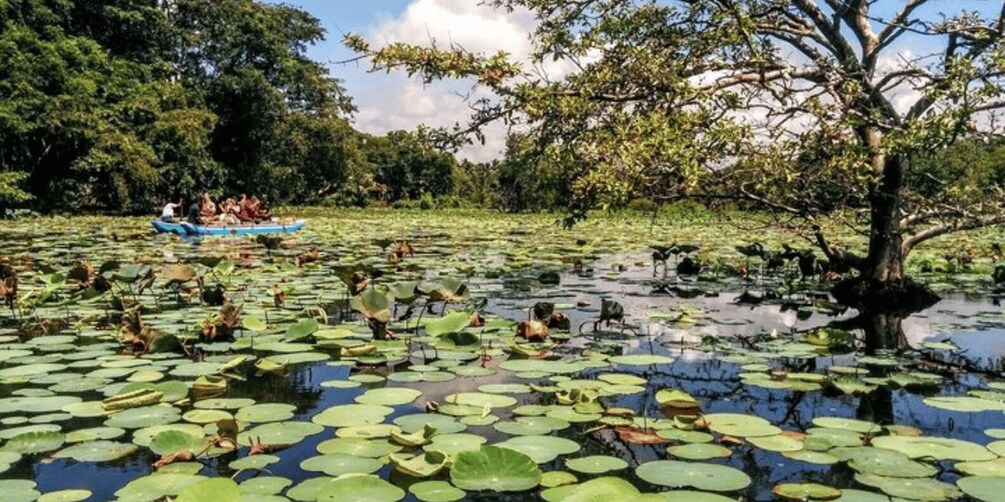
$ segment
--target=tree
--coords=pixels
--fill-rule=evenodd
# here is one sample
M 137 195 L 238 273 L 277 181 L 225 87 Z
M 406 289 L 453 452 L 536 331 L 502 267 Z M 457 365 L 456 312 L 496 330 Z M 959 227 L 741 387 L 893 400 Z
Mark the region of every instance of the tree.
M 25 186 L 39 209 L 101 209 L 137 213 L 154 211 L 166 198 L 202 192 L 239 191 L 269 195 L 271 202 L 310 201 L 321 197 L 317 189 L 342 185 L 363 162 L 353 151 L 359 138 L 346 121 L 353 108 L 339 83 L 322 65 L 307 58 L 306 49 L 325 35 L 319 21 L 299 9 L 247 0 L 9 0 L 0 3 L 0 119 L 0 172 L 24 172 Z
M 527 9 L 536 15 L 535 52 L 529 70 L 503 54 L 477 55 L 458 47 L 420 47 L 397 43 L 374 49 L 358 36 L 347 36 L 346 44 L 371 60 L 375 69 L 400 69 L 428 80 L 462 77 L 492 89 L 499 99 L 477 101 L 471 124 L 457 127 L 452 133 L 474 132 L 491 120 L 522 121 L 555 156 L 590 166 L 574 181 L 573 217 L 582 217 L 586 208 L 639 193 L 662 201 L 688 197 L 744 199 L 786 215 L 834 262 L 860 271 L 834 293 L 852 306 L 869 306 L 909 297 L 905 292 L 926 292 L 904 276 L 904 260 L 917 245 L 940 235 L 1005 222 L 1000 187 L 971 187 L 925 198 L 911 184 L 912 160 L 922 153 L 945 148 L 960 138 L 999 133 L 995 113 L 1005 106 L 1002 84 L 1005 67 L 1005 10 L 992 4 L 936 4 L 927 0 L 906 0 L 898 3 L 861 0 L 495 0 L 489 3 L 503 9 Z M 867 205 L 868 248 L 863 255 L 828 242 L 818 220 L 825 211 L 835 209 L 833 200 L 817 201 L 805 189 L 833 177 Z M 556 59 L 578 68 L 563 78 L 550 80 L 537 67 Z M 925 48 L 919 56 L 902 50 L 912 46 Z
M 393 131 L 384 136 L 370 136 L 366 137 L 365 155 L 373 170 L 374 180 L 382 187 L 383 197 L 388 202 L 403 200 L 417 200 L 426 194 L 435 197 L 449 195 L 453 189 L 453 170 L 456 162 L 452 155 L 439 151 L 422 141 L 420 137 L 407 131 Z

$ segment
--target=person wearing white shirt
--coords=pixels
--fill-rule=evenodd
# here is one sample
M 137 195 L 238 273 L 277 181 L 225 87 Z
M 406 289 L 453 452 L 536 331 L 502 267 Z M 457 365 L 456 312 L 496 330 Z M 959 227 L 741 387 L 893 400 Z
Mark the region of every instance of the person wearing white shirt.
M 171 223 L 175 221 L 175 213 L 176 209 L 180 209 L 182 206 L 181 200 L 178 203 L 170 202 L 163 207 L 161 218 L 163 222 Z

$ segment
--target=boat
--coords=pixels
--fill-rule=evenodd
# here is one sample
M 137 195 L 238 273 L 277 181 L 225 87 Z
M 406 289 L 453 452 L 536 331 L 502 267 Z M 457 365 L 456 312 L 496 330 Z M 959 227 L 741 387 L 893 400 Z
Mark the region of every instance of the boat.
M 181 236 L 191 237 L 204 236 L 247 235 L 279 233 L 289 233 L 301 230 L 306 224 L 306 220 L 298 220 L 291 223 L 264 223 L 249 225 L 234 225 L 206 226 L 194 225 L 188 222 L 170 223 L 159 220 L 152 220 L 152 224 L 157 233 L 171 233 Z

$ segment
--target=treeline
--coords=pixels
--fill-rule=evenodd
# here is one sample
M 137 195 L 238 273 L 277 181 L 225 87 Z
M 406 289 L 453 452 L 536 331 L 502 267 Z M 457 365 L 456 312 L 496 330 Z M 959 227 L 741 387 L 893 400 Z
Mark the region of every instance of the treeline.
M 151 213 L 168 198 L 187 197 L 206 191 L 217 194 L 253 193 L 273 204 L 357 206 L 376 205 L 423 208 L 477 206 L 512 211 L 538 211 L 566 207 L 584 166 L 541 151 L 531 138 L 511 137 L 504 160 L 473 164 L 436 149 L 414 132 L 396 131 L 380 137 L 361 133 L 352 127 L 353 103 L 338 80 L 305 52 L 326 34 L 316 18 L 294 7 L 239 0 L 0 0 L 0 207 L 28 207 L 42 211 L 107 211 L 121 213 Z M 1005 147 L 998 143 L 965 142 L 952 150 L 918 160 L 913 182 L 934 191 L 962 175 L 1005 179 Z M 643 192 L 626 191 L 620 200 L 607 201 L 608 207 L 654 208 Z M 842 194 L 839 187 L 821 185 L 819 196 L 847 200 L 857 194 Z
M 307 57 L 306 49 L 325 35 L 318 19 L 294 7 L 243 0 L 0 0 L 0 175 L 0 208 L 22 206 L 42 211 L 103 211 L 147 214 L 169 198 L 208 192 L 219 194 L 254 193 L 274 204 L 391 205 L 424 207 L 470 205 L 516 209 L 538 209 L 555 204 L 556 198 L 527 197 L 542 181 L 524 178 L 518 164 L 476 164 L 460 161 L 423 143 L 416 134 L 401 131 L 378 137 L 360 133 L 351 126 L 352 100 L 324 66 Z

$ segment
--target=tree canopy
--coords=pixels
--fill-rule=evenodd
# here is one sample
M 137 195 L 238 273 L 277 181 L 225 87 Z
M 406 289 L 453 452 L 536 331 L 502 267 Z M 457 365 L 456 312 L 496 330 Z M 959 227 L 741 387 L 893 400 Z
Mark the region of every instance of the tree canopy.
M 247 190 L 278 200 L 311 200 L 320 185 L 352 186 L 363 163 L 357 135 L 347 121 L 353 108 L 340 83 L 329 75 L 328 68 L 306 57 L 306 47 L 325 35 L 317 19 L 298 9 L 243 0 L 121 0 L 109 1 L 11 0 L 0 5 L 0 92 L 6 97 L 0 105 L 0 170 L 5 173 L 3 187 L 17 186 L 34 196 L 43 208 L 103 208 L 130 211 L 150 211 L 150 204 L 166 194 L 186 195 L 205 190 Z M 10 201 L 23 200 L 25 194 L 11 192 Z
M 400 69 L 425 79 L 468 78 L 493 90 L 498 99 L 478 100 L 472 121 L 446 133 L 467 133 L 500 118 L 529 130 L 538 155 L 574 172 L 572 217 L 583 217 L 586 209 L 643 194 L 660 201 L 686 197 L 745 200 L 791 217 L 790 222 L 835 261 L 860 270 L 864 280 L 884 285 L 903 279 L 903 260 L 915 245 L 943 233 L 1003 222 L 1001 186 L 966 186 L 945 182 L 936 193 L 920 194 L 912 161 L 966 138 L 973 141 L 1000 132 L 995 112 L 1005 106 L 1002 83 L 1005 48 L 1005 13 L 998 8 L 907 0 L 887 11 L 867 0 L 712 0 L 703 2 L 640 0 L 493 0 L 498 9 L 527 9 L 538 18 L 533 38 L 536 50 L 530 62 L 512 61 L 505 53 L 477 54 L 433 40 L 425 47 L 397 43 L 375 48 L 354 34 L 345 43 L 372 60 L 375 69 Z M 821 213 L 860 204 L 868 206 L 863 230 L 869 237 L 869 248 L 860 254 L 829 243 L 816 222 Z M 539 69 L 553 59 L 568 62 L 577 69 L 556 79 Z M 825 196 L 820 186 L 845 186 L 845 201 Z M 921 43 L 926 49 L 919 56 L 903 49 Z

